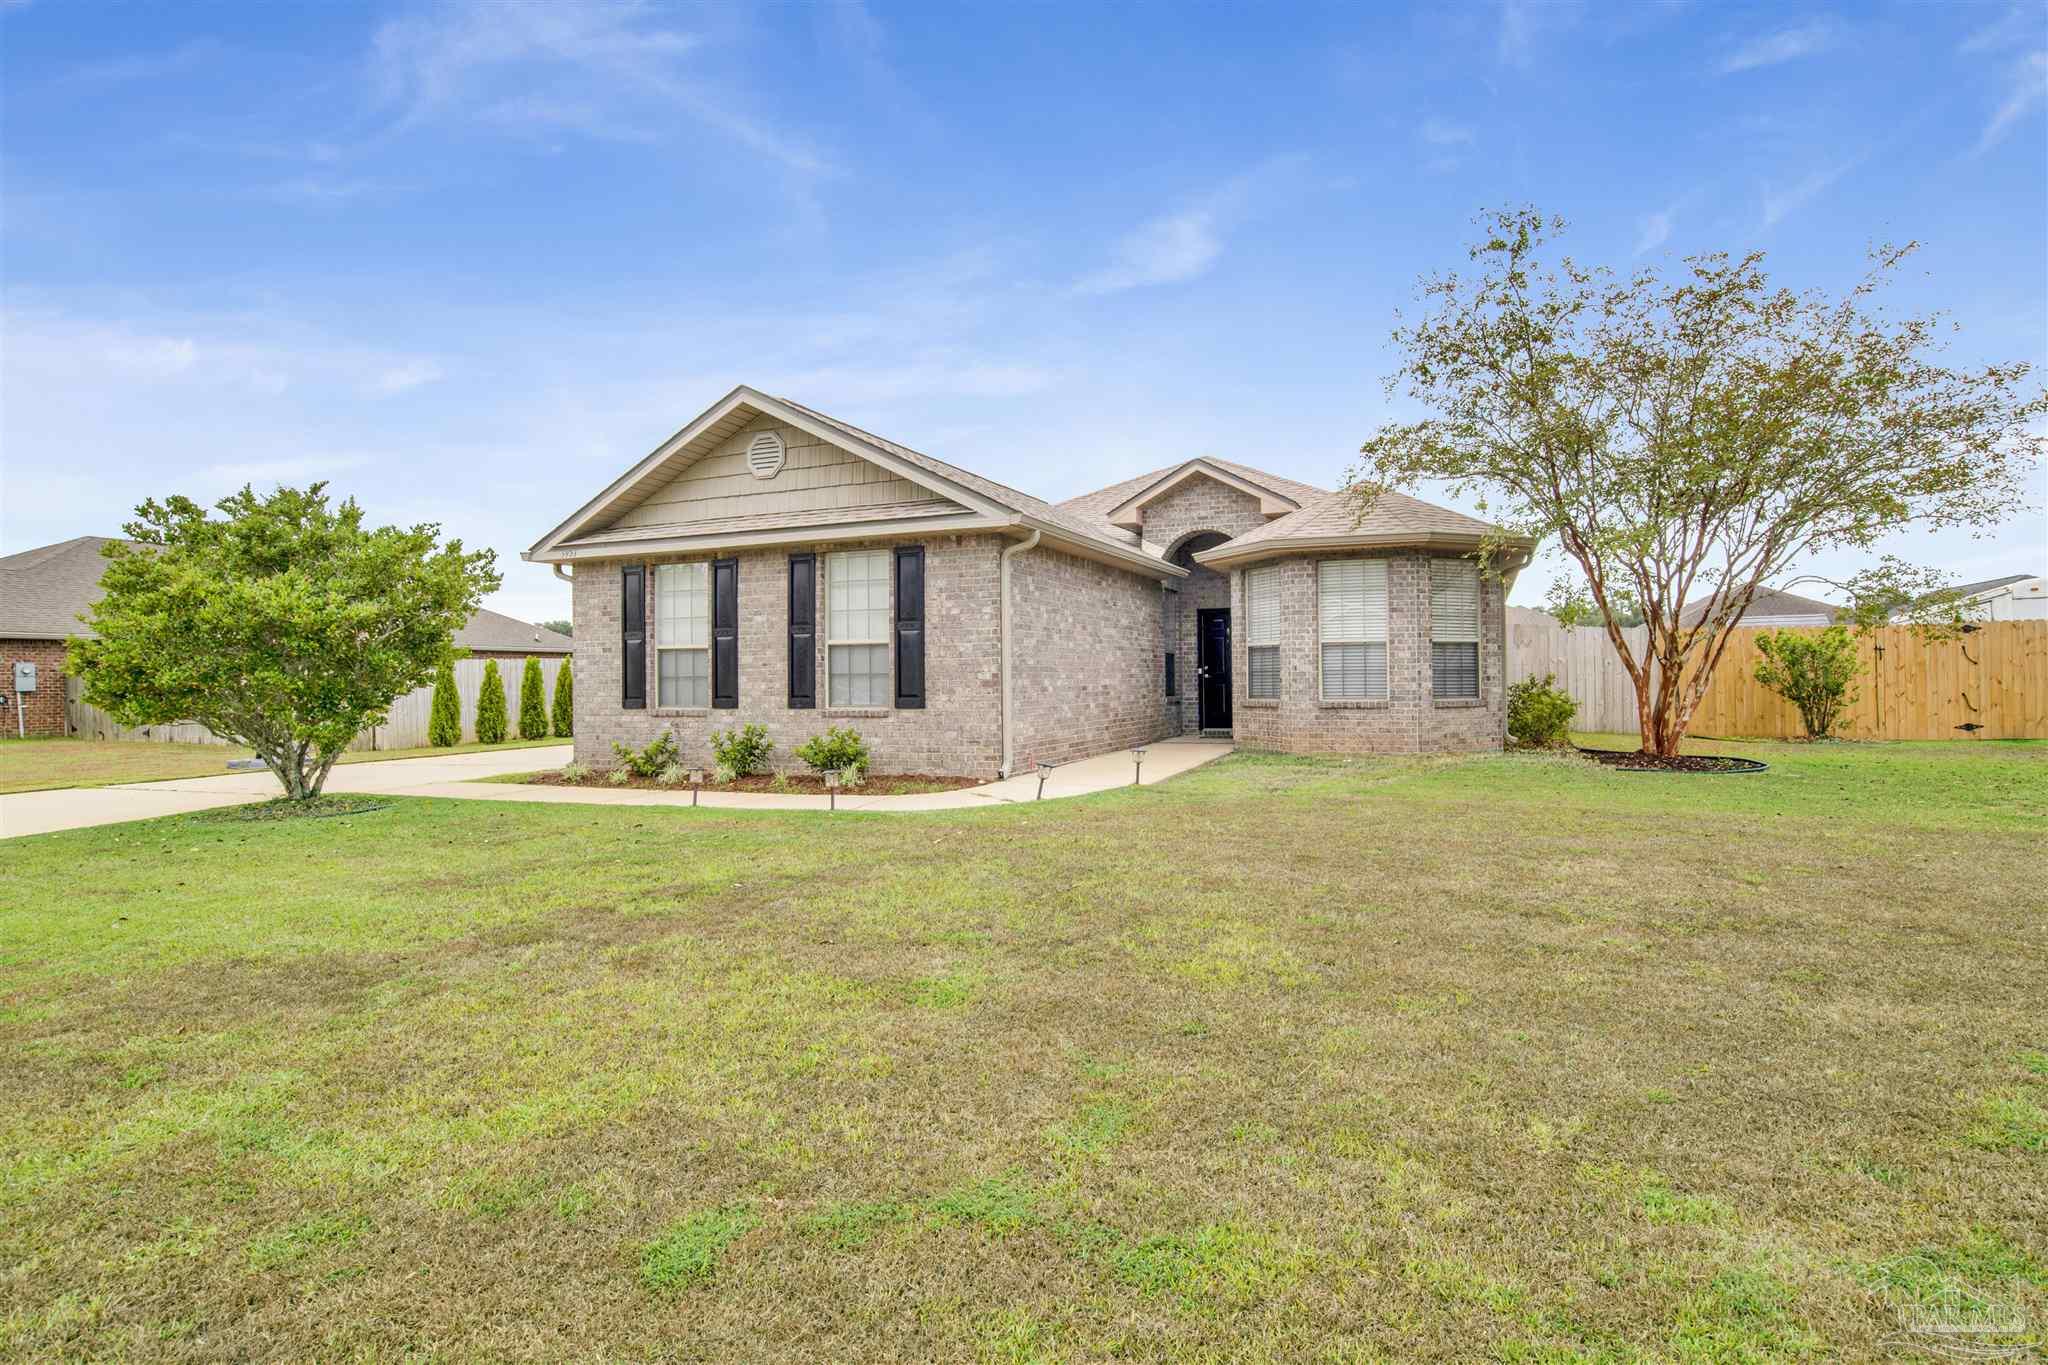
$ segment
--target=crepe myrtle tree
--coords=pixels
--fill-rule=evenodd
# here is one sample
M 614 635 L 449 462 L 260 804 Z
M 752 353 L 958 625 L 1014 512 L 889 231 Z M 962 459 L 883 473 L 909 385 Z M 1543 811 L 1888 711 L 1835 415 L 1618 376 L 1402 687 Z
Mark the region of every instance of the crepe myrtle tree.
M 1642 751 L 1674 755 L 1732 632 L 1757 592 L 1801 560 L 1829 551 L 1863 549 L 1900 528 L 1989 527 L 2022 504 L 2026 477 L 2044 442 L 2032 429 L 2048 411 L 2048 395 L 2026 391 L 2026 363 L 1957 370 L 1937 363 L 1940 318 L 1890 316 L 1876 298 L 1915 246 L 1876 249 L 1867 275 L 1840 299 L 1771 285 L 1760 253 L 1690 256 L 1667 273 L 1646 268 L 1624 276 L 1555 253 L 1563 222 L 1523 207 L 1481 216 L 1473 274 L 1426 277 L 1421 287 L 1427 314 L 1392 333 L 1403 360 L 1386 387 L 1427 409 L 1423 420 L 1385 424 L 1365 445 L 1345 484 L 1362 514 L 1382 491 L 1440 479 L 1456 494 L 1470 493 L 1507 535 L 1530 537 L 1577 567 L 1584 581 L 1554 586 L 1551 607 L 1565 622 L 1600 621 L 1635 684 Z M 1910 597 L 1879 582 L 1896 564 L 1861 576 L 1866 600 Z M 1616 623 L 1640 612 L 1648 642 L 1638 654 Z M 1681 608 L 1697 597 L 1706 605 L 1697 619 L 1681 624 Z M 1503 546 L 1481 549 L 1490 564 Z
M 323 483 L 257 496 L 249 486 L 215 504 L 220 517 L 184 496 L 144 502 L 124 530 L 137 545 L 107 544 L 102 596 L 83 618 L 98 638 L 71 641 L 67 670 L 83 679 L 85 700 L 130 726 L 199 720 L 218 735 L 253 748 L 293 800 L 318 796 L 335 760 L 364 728 L 385 721 L 393 700 L 432 680 L 453 651 L 453 633 L 500 582 L 492 550 L 465 551 L 460 540 L 441 541 L 438 525 L 368 528 L 354 499 L 331 505 Z

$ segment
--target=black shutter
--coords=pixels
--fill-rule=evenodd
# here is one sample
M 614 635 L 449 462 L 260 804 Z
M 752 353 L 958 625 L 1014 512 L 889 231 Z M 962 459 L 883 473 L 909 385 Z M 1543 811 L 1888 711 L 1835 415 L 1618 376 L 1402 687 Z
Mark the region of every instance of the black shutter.
M 1168 650 L 1164 656 L 1164 667 L 1165 695 L 1169 698 L 1178 697 L 1176 671 L 1176 657 L 1174 652 Z
M 645 709 L 646 703 L 647 662 L 645 632 L 646 570 L 644 565 L 630 564 L 623 567 L 621 612 L 622 630 L 621 672 L 622 682 L 622 706 L 627 709 Z
M 715 708 L 730 709 L 738 706 L 739 682 L 737 576 L 737 559 L 720 559 L 712 563 L 712 661 L 711 705 Z
M 788 707 L 792 709 L 811 709 L 815 707 L 816 659 L 815 655 L 816 557 L 808 553 L 789 557 L 788 640 Z
M 897 708 L 920 709 L 926 705 L 925 672 L 924 547 L 904 546 L 895 550 L 895 704 Z

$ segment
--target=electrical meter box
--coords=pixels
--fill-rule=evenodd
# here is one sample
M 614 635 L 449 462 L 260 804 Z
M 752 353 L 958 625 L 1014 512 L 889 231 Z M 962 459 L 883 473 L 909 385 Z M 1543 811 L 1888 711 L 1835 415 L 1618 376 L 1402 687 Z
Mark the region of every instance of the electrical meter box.
M 37 692 L 37 664 L 30 661 L 16 661 L 13 667 L 14 690 L 17 694 Z

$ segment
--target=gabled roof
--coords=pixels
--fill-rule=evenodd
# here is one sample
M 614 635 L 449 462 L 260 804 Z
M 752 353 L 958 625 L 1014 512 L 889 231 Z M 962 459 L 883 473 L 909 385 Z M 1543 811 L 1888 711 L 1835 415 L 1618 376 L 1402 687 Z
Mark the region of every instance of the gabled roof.
M 859 428 L 804 405 L 741 385 L 685 426 L 525 552 L 524 559 L 558 563 L 617 554 L 626 543 L 650 550 L 774 540 L 782 529 L 799 524 L 795 517 L 769 518 L 772 526 L 716 528 L 700 524 L 608 530 L 610 523 L 759 417 L 767 416 L 832 443 L 960 505 L 958 510 L 924 508 L 918 515 L 943 529 L 1014 528 L 1038 531 L 1074 552 L 1165 578 L 1180 577 L 1186 572 L 1148 552 L 1136 537 Z M 803 521 L 814 528 L 828 524 L 849 533 L 890 522 L 870 507 Z
M 1327 494 L 1328 490 L 1239 463 L 1210 456 L 1204 456 L 1158 469 L 1061 502 L 1059 508 L 1074 514 L 1097 517 L 1107 521 L 1115 510 L 1125 503 L 1166 491 L 1163 485 L 1206 464 L 1251 486 L 1275 493 L 1298 507 Z
M 103 596 L 100 580 L 107 565 L 101 548 L 120 537 L 82 536 L 0 557 L 0 638 L 41 640 L 89 637 L 93 634 L 77 617 Z M 479 609 L 455 635 L 455 643 L 470 649 L 565 655 L 573 649 L 573 641 L 557 632 L 486 609 Z
M 1744 613 L 1743 621 L 1753 624 L 1763 623 L 1758 618 L 1817 618 L 1819 623 L 1831 623 L 1842 609 L 1835 604 L 1775 589 L 1763 588 L 1757 591 Z M 1686 604 L 1680 611 L 1679 625 L 1690 627 L 1703 617 L 1713 598 L 1709 596 Z
M 2041 575 L 2021 573 L 1960 585 L 1951 590 L 1964 600 L 1968 600 L 1996 589 L 2031 580 Z
M 1216 569 L 1278 554 L 1311 549 L 1360 549 L 1396 545 L 1475 549 L 1487 538 L 1501 539 L 1501 528 L 1486 522 L 1394 491 L 1383 492 L 1361 520 L 1353 496 L 1343 491 L 1323 493 L 1298 510 L 1195 555 L 1197 561 Z M 1526 546 L 1526 542 L 1510 537 L 1507 543 Z
M 0 639 L 58 639 L 90 633 L 76 617 L 100 597 L 99 580 L 107 564 L 100 550 L 114 538 L 98 536 L 84 536 L 0 557 Z

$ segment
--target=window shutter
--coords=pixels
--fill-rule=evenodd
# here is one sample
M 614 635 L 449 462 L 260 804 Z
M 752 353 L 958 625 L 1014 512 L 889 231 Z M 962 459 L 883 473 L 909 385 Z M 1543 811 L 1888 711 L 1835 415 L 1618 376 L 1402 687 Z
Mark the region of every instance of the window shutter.
M 789 563 L 788 649 L 788 706 L 792 709 L 811 709 L 815 707 L 816 658 L 815 647 L 816 617 L 816 557 L 806 554 L 790 556 Z
M 1165 695 L 1169 698 L 1174 698 L 1178 696 L 1178 692 L 1176 672 L 1176 655 L 1172 650 L 1164 653 Z
M 923 546 L 903 546 L 895 551 L 895 704 L 898 708 L 917 709 L 926 705 L 925 666 L 925 554 Z
M 621 646 L 622 706 L 627 709 L 645 709 L 647 683 L 645 622 L 646 602 L 646 572 L 644 564 L 629 564 L 622 567 L 621 584 L 622 591 L 621 610 L 622 633 Z
M 737 559 L 719 559 L 712 563 L 712 666 L 711 705 L 715 708 L 731 709 L 737 707 L 739 686 L 737 575 Z

